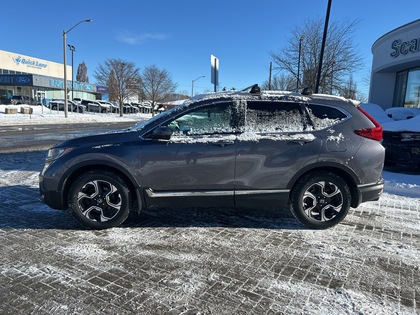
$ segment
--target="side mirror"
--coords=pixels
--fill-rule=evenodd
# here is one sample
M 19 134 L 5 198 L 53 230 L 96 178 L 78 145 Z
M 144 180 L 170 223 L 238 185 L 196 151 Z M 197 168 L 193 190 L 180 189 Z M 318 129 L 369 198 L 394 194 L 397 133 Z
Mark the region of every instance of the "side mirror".
M 169 127 L 165 126 L 160 126 L 156 128 L 155 128 L 152 133 L 151 136 L 152 139 L 161 140 L 169 140 L 172 134 L 172 130 Z

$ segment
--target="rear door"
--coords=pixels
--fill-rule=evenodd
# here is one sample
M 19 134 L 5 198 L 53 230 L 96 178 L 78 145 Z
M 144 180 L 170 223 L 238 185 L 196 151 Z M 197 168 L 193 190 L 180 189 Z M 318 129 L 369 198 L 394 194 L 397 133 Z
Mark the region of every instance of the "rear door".
M 318 158 L 322 142 L 314 131 L 307 118 L 302 104 L 288 101 L 280 101 L 248 100 L 244 125 L 241 133 L 238 137 L 236 166 L 235 171 L 235 201 L 237 205 L 242 206 L 251 205 L 253 201 L 261 205 L 265 203 L 269 205 L 282 200 L 287 202 L 288 194 L 287 185 L 292 177 L 302 168 L 306 165 L 316 162 Z

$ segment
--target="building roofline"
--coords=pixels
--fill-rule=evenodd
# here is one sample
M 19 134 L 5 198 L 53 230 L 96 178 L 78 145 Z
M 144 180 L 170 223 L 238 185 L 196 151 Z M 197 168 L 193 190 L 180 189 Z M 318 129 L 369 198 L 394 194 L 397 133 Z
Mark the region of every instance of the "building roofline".
M 420 19 L 418 19 L 413 21 L 396 28 L 388 32 L 380 37 L 372 44 L 371 51 L 373 54 L 373 49 L 375 45 L 384 38 L 395 32 L 408 26 L 412 24 L 419 23 L 420 23 Z

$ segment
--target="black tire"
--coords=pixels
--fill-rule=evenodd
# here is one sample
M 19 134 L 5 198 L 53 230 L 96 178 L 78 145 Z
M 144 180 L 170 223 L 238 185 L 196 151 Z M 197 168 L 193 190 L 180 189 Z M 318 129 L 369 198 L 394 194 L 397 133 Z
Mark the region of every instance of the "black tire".
M 325 229 L 333 226 L 341 222 L 346 216 L 349 210 L 351 202 L 351 195 L 350 190 L 346 182 L 339 176 L 331 172 L 323 171 L 319 171 L 306 174 L 297 181 L 292 190 L 290 199 L 291 203 L 290 209 L 295 218 L 308 227 L 316 229 Z
M 57 106 L 51 106 L 53 107 L 50 109 L 55 110 L 57 109 Z
M 128 216 L 130 211 L 131 200 L 129 188 L 122 178 L 114 173 L 101 170 L 92 170 L 78 177 L 72 184 L 69 190 L 68 198 L 69 202 L 69 207 L 73 216 L 84 226 L 93 229 L 104 229 L 118 226 L 124 222 Z

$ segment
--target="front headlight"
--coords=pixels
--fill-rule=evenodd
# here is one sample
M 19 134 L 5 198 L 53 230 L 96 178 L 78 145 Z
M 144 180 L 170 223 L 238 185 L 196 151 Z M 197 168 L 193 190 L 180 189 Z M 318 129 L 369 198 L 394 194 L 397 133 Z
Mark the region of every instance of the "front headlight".
M 59 147 L 55 148 L 51 148 L 48 152 L 47 157 L 47 161 L 55 160 L 56 159 L 70 152 L 75 148 L 72 147 Z

